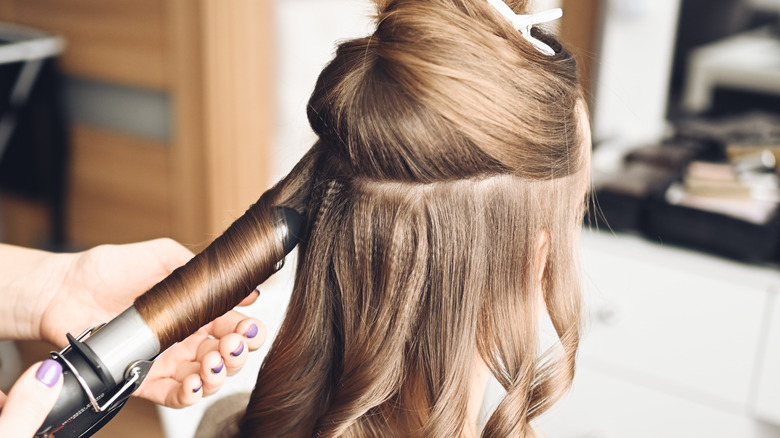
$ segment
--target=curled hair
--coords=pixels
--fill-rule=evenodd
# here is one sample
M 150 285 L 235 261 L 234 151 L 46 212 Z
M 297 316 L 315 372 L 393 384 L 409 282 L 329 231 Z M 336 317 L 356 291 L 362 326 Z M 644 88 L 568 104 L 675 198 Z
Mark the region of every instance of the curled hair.
M 580 287 L 575 253 L 587 172 L 575 60 L 554 38 L 535 28 L 534 34 L 556 50 L 554 57 L 541 54 L 484 0 L 378 0 L 377 31 L 367 37 L 344 42 L 319 77 L 308 107 L 309 122 L 319 138 L 297 166 L 197 259 L 205 260 L 195 274 L 181 275 L 181 282 L 166 297 L 211 281 L 215 291 L 203 294 L 207 303 L 223 288 L 237 291 L 213 312 L 240 300 L 268 270 L 268 254 L 280 254 L 269 220 L 273 206 L 290 206 L 306 216 L 294 288 L 284 322 L 264 362 L 240 428 L 243 437 L 351 437 L 386 436 L 452 437 L 468 435 L 474 426 L 466 424 L 475 360 L 482 359 L 507 393 L 481 432 L 486 437 L 533 436 L 531 422 L 567 390 L 573 377 L 580 322 Z M 539 309 L 546 307 L 560 338 L 558 350 L 537 357 Z M 540 235 L 547 237 L 546 257 L 538 257 Z M 526 1 L 507 1 L 517 13 L 526 10 Z M 158 316 L 161 322 L 177 315 Z
M 288 181 L 306 180 L 309 224 L 300 252 L 295 285 L 285 321 L 263 365 L 241 426 L 242 436 L 403 436 L 454 437 L 468 433 L 466 421 L 475 354 L 480 356 L 508 393 L 485 426 L 482 436 L 501 437 L 533 435 L 530 422 L 549 407 L 570 385 L 579 337 L 580 311 L 579 284 L 575 252 L 586 170 L 581 122 L 577 107 L 581 99 L 574 58 L 550 36 L 534 31 L 557 50 L 555 57 L 541 54 L 484 0 L 393 0 L 380 2 L 376 30 L 371 36 L 341 43 L 332 62 L 322 71 L 308 105 L 308 120 L 320 139 L 301 162 L 307 173 L 291 172 Z M 560 338 L 559 354 L 537 358 L 538 299 L 542 298 Z M 544 232 L 550 237 L 545 267 L 535 266 L 538 238 Z M 515 11 L 525 10 L 524 2 L 514 1 Z M 533 273 L 544 269 L 541 284 Z

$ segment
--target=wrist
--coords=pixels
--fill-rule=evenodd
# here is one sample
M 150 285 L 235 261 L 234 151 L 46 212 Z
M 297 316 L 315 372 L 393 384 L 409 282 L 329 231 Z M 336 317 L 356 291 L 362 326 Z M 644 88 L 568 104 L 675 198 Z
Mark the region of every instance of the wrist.
M 0 339 L 29 340 L 41 340 L 41 318 L 52 298 L 60 287 L 69 262 L 69 256 L 65 254 L 55 254 L 49 252 L 0 244 L 0 300 L 3 304 L 0 308 Z

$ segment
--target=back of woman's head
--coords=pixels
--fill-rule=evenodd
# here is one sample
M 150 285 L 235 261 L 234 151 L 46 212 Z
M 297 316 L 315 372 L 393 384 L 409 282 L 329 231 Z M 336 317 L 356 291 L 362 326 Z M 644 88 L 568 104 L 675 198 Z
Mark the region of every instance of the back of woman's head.
M 579 285 L 574 252 L 587 170 L 580 96 L 574 59 L 551 37 L 535 29 L 533 34 L 556 50 L 554 57 L 540 52 L 485 0 L 379 0 L 376 32 L 368 37 L 341 43 L 332 62 L 322 72 L 309 103 L 308 117 L 319 139 L 290 175 L 261 199 L 263 205 L 287 205 L 306 213 L 308 221 L 300 248 L 295 287 L 285 320 L 263 366 L 241 427 L 243 436 L 403 436 L 452 437 L 470 433 L 469 399 L 475 364 L 482 359 L 508 393 L 485 426 L 484 436 L 508 437 L 533 434 L 529 423 L 561 395 L 570 385 L 579 335 Z M 561 340 L 558 353 L 537 357 L 539 311 L 545 305 Z M 524 1 L 509 2 L 517 13 L 527 9 Z
M 373 35 L 344 43 L 339 47 L 335 58 L 322 72 L 309 104 L 309 120 L 331 157 L 349 165 L 349 174 L 378 179 L 428 182 L 505 173 L 541 180 L 564 176 L 581 168 L 583 155 L 579 150 L 580 124 L 574 108 L 579 97 L 575 61 L 552 40 L 559 50 L 555 56 L 544 55 L 521 37 L 519 32 L 484 0 L 399 0 L 386 2 L 378 17 L 377 30 Z

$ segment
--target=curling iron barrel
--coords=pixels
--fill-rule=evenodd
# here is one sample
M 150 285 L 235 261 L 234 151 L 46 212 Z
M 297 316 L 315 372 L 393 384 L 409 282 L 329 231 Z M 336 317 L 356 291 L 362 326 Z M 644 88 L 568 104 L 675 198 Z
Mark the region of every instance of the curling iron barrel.
M 52 357 L 63 365 L 64 384 L 62 392 L 55 406 L 39 430 L 37 436 L 44 436 L 56 433 L 57 438 L 84 437 L 91 436 L 113 417 L 124 405 L 130 395 L 139 387 L 161 349 L 169 346 L 164 344 L 134 305 L 103 326 L 87 330 L 78 337 L 68 336 L 69 345 L 62 351 L 52 353 Z M 284 207 L 276 207 L 273 230 L 284 247 L 282 258 L 294 248 L 301 233 L 302 217 L 294 210 Z M 274 272 L 273 268 L 269 268 L 268 275 Z M 274 260 L 275 265 L 282 260 Z

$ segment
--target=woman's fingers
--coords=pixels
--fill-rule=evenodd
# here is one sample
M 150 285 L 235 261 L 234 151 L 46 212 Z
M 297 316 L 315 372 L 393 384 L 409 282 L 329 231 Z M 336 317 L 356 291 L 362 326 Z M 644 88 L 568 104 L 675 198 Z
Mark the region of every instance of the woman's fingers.
M 254 303 L 258 298 L 260 293 L 258 289 L 255 289 L 243 300 L 239 304 L 239 306 L 248 306 Z
M 198 374 L 193 374 L 180 380 L 171 378 L 163 379 L 155 383 L 153 387 L 144 391 L 144 398 L 158 404 L 177 409 L 193 405 L 199 401 L 203 397 L 202 382 Z
M 222 387 L 227 376 L 235 375 L 247 363 L 249 351 L 258 349 L 266 339 L 266 328 L 262 322 L 254 318 L 248 318 L 238 312 L 231 311 L 217 321 L 204 327 L 180 343 L 173 346 L 156 359 L 149 375 L 135 395 L 169 407 L 179 408 L 196 403 L 201 397 L 213 394 Z
M 248 317 L 236 311 L 231 311 L 221 317 L 213 321 L 209 327 L 209 334 L 216 338 L 221 338 L 233 333 L 235 333 L 243 336 L 250 351 L 256 350 L 264 343 L 266 335 L 266 327 L 261 321 L 255 318 Z
M 179 408 L 190 406 L 198 402 L 204 396 L 203 387 L 203 382 L 198 374 L 192 374 L 179 382 L 177 387 L 172 388 L 168 393 L 170 398 L 166 404 L 168 407 Z
M 227 376 L 235 374 L 243 367 L 247 360 L 249 351 L 244 340 L 243 336 L 233 333 L 219 340 L 215 339 L 208 339 L 202 342 L 197 353 L 197 360 L 180 364 L 172 381 L 181 381 L 181 388 L 168 388 L 167 391 L 175 394 L 165 405 L 172 407 L 178 407 L 187 406 L 189 402 L 195 403 L 203 396 L 208 396 L 218 391 L 223 385 Z M 197 392 L 198 396 L 190 395 Z M 184 390 L 189 388 L 189 392 Z
M 227 367 L 227 375 L 231 376 L 239 372 L 246 362 L 248 357 L 249 349 L 245 340 L 244 336 L 234 333 L 221 338 L 218 346 L 220 355 L 224 358 L 226 369 Z
M 206 354 L 201 361 L 200 376 L 203 382 L 202 392 L 205 397 L 218 391 L 224 383 L 227 376 L 227 368 L 225 362 L 217 349 Z
M 62 366 L 56 361 L 50 359 L 43 362 L 33 365 L 18 379 L 10 391 L 2 406 L 0 413 L 0 436 L 7 437 L 26 437 L 33 436 L 37 431 L 54 405 L 62 388 Z
M 202 361 L 202 360 L 206 354 L 219 349 L 219 344 L 220 340 L 215 338 L 208 338 L 200 343 L 197 350 L 196 359 L 198 361 Z
M 243 335 L 250 351 L 254 351 L 261 347 L 265 341 L 267 332 L 265 324 L 259 320 L 254 318 L 245 318 L 239 322 L 235 328 L 235 333 Z
M 189 376 L 194 374 L 198 376 L 201 368 L 201 363 L 198 361 L 193 361 L 191 362 L 183 363 L 178 366 L 175 374 L 173 377 L 176 381 L 182 382 Z

